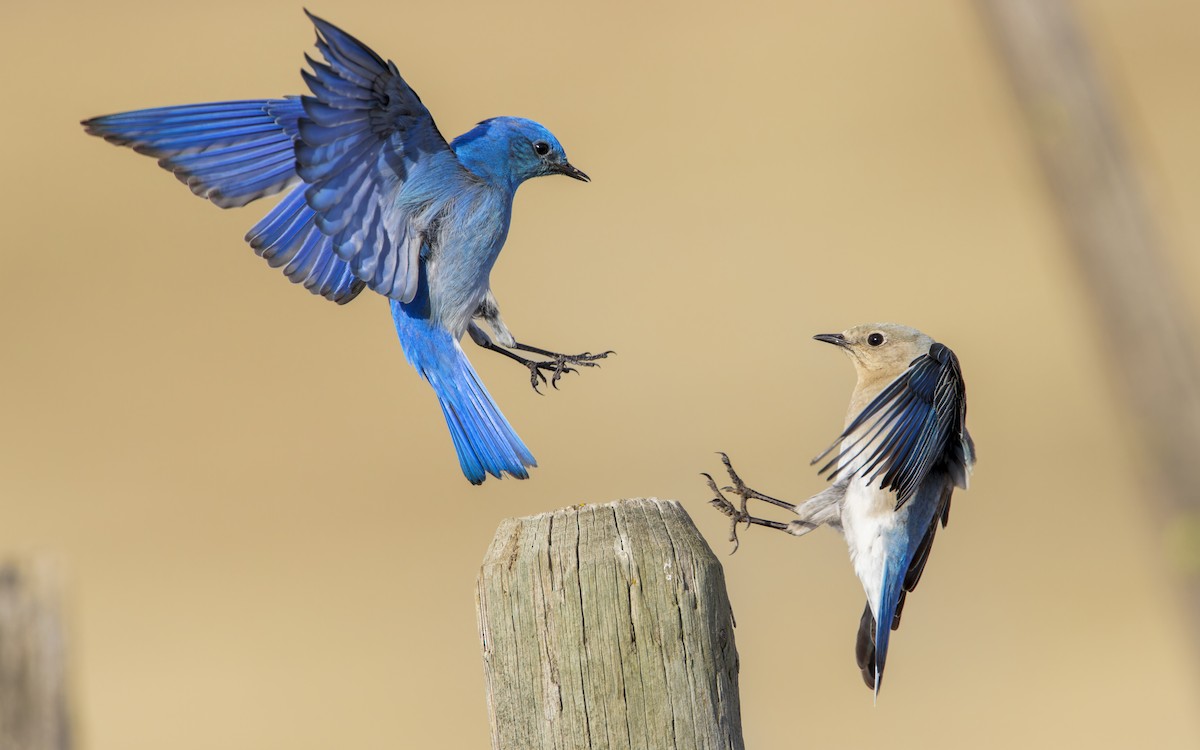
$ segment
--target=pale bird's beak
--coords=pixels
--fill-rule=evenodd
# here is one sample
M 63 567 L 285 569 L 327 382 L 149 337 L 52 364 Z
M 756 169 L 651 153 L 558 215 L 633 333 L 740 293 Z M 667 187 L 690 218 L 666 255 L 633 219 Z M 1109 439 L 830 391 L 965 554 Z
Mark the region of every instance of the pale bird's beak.
M 838 333 L 834 334 L 820 334 L 813 336 L 815 340 L 836 345 L 842 347 L 849 347 L 849 343 L 846 339 L 843 334 Z
M 565 162 L 558 167 L 558 171 L 562 174 L 584 182 L 590 182 L 588 175 L 568 162 Z

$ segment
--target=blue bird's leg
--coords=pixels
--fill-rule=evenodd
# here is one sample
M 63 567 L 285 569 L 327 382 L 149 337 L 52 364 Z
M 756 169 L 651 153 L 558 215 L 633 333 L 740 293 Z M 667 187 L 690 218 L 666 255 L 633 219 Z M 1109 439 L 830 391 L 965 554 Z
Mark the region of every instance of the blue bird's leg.
M 535 391 L 541 394 L 538 385 L 540 379 L 543 384 L 547 382 L 545 377 L 540 371 L 538 363 L 520 356 L 497 344 L 478 326 L 473 322 L 468 325 L 468 332 L 473 342 L 482 348 L 495 352 L 512 359 L 529 368 L 531 384 Z
M 611 350 L 595 354 L 588 352 L 575 355 L 561 354 L 517 342 L 501 318 L 497 303 L 492 293 L 489 289 L 472 317 L 485 321 L 493 331 L 499 343 L 493 342 L 481 328 L 471 322 L 468 331 L 473 341 L 482 348 L 496 352 L 529 368 L 531 386 L 539 393 L 539 379 L 542 384 L 548 383 L 557 390 L 557 383 L 564 373 L 579 372 L 571 365 L 591 367 L 597 367 L 595 360 L 605 359 L 610 354 L 616 354 Z M 520 350 L 550 358 L 546 360 L 533 360 L 514 353 L 510 349 Z M 548 382 L 543 370 L 552 374 Z
M 564 372 L 578 372 L 573 368 L 567 366 L 564 361 L 538 361 L 525 358 L 492 341 L 484 331 L 472 322 L 467 329 L 473 342 L 482 348 L 498 353 L 519 363 L 529 369 L 531 386 L 537 393 L 542 394 L 539 388 L 539 383 L 544 384 L 548 382 L 557 390 L 557 382 Z M 542 370 L 554 371 L 549 382 Z M 593 363 L 586 366 L 595 366 Z
M 536 363 L 540 369 L 554 370 L 552 385 L 557 383 L 563 372 L 577 372 L 571 365 L 591 367 L 598 367 L 596 360 L 606 359 L 610 354 L 616 354 L 614 350 L 608 350 L 597 353 L 585 352 L 578 354 L 563 354 L 528 345 L 514 341 L 512 348 L 550 358 L 549 360 Z

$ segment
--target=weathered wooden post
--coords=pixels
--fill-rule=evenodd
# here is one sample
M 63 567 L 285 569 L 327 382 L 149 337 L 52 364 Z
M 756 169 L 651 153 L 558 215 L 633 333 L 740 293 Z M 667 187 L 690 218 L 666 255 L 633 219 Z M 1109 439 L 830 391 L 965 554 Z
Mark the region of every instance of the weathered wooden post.
M 487 552 L 477 583 L 478 617 L 483 650 L 493 750 L 570 750 L 574 748 L 648 750 L 743 750 L 734 623 L 720 563 L 678 502 L 633 498 L 604 505 L 579 506 L 501 523 Z
M 64 637 L 59 606 L 60 588 L 53 566 L 43 561 L 23 562 L 0 562 L 0 747 L 4 750 L 69 750 L 72 740 L 68 718 Z

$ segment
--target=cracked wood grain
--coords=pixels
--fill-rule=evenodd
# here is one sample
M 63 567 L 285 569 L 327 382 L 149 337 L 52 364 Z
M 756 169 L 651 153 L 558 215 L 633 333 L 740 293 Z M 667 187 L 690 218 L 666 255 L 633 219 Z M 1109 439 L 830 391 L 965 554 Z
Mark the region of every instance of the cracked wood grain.
M 501 523 L 487 552 L 477 581 L 477 605 L 494 750 L 742 750 L 737 653 L 722 567 L 682 507 L 675 501 L 632 499 L 601 505 L 578 506 Z

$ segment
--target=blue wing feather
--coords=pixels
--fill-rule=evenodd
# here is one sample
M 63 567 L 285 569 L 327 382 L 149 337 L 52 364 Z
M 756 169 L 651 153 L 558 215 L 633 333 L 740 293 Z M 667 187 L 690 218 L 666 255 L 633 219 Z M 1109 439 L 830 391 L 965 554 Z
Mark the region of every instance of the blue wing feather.
M 960 366 L 954 353 L 942 344 L 934 343 L 929 353 L 914 360 L 906 371 L 888 385 L 847 427 L 828 449 L 815 459 L 814 463 L 831 454 L 841 444 L 841 449 L 821 469 L 833 481 L 844 472 L 852 472 L 880 482 L 879 486 L 897 492 L 897 509 L 911 499 L 931 471 L 939 465 L 948 465 L 956 475 L 965 474 L 965 462 L 974 458 L 965 429 L 966 397 Z
M 298 98 L 286 99 L 235 101 L 156 108 L 94 118 L 83 123 L 88 132 L 116 144 L 130 147 L 138 152 L 158 158 L 160 166 L 172 172 L 198 195 L 226 208 L 244 205 L 261 197 L 279 192 L 298 181 L 294 166 L 293 136 L 301 105 Z
M 402 302 L 410 302 L 416 293 L 419 266 L 410 238 L 423 236 L 436 212 L 423 210 L 439 196 L 449 196 L 462 186 L 474 186 L 475 180 L 460 164 L 420 100 L 391 63 L 384 60 L 358 40 L 310 13 L 318 35 L 316 47 L 326 62 L 308 59 L 313 71 L 303 74 L 312 95 L 302 98 L 304 114 L 299 120 L 296 147 L 297 174 L 309 185 L 306 196 L 320 230 L 331 237 L 333 250 L 371 289 Z
M 246 238 L 253 249 L 273 267 L 283 266 L 283 272 L 292 282 L 300 284 L 313 293 L 342 305 L 355 298 L 365 285 L 334 252 L 331 239 L 317 228 L 315 214 L 306 202 L 304 185 L 295 188 L 258 223 L 251 229 Z
M 258 198 L 277 193 L 301 181 L 296 171 L 295 143 L 305 111 L 299 96 L 279 99 L 235 101 L 155 108 L 95 118 L 84 123 L 89 133 L 159 159 L 159 165 L 173 173 L 195 193 L 222 207 L 242 206 Z M 251 247 L 273 267 L 282 267 L 287 278 L 314 293 L 343 305 L 353 299 L 365 286 L 335 254 L 330 240 L 318 229 L 314 212 L 307 206 L 303 184 L 293 190 L 246 235 Z
M 312 70 L 301 70 L 303 78 L 318 99 L 329 102 L 334 102 L 346 100 L 361 101 L 371 101 L 375 98 L 373 93 L 358 83 L 347 80 L 333 72 L 331 67 L 315 60 L 306 53 L 305 60 Z

